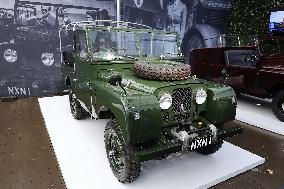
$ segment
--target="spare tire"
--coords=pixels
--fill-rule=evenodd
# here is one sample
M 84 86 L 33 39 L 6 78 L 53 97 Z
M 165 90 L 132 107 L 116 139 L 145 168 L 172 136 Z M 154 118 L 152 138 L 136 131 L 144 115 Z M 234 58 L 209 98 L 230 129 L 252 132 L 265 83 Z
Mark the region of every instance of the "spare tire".
M 165 63 L 149 63 L 145 61 L 136 61 L 134 64 L 134 72 L 140 77 L 145 79 L 156 80 L 173 80 L 183 80 L 188 79 L 191 73 L 189 65 L 177 62 Z

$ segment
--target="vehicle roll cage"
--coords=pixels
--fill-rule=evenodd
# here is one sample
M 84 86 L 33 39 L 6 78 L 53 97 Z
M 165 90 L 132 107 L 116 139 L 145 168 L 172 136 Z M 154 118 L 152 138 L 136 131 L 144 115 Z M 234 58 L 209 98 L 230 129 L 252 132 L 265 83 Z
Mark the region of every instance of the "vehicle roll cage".
M 69 9 L 77 9 L 81 10 L 96 11 L 100 10 L 100 8 L 91 7 L 79 6 L 72 5 L 56 4 L 52 3 L 36 2 L 27 1 L 19 0 L 15 0 L 14 11 L 14 17 L 16 22 L 17 22 L 18 14 L 18 8 L 29 8 L 34 10 L 34 13 L 36 13 L 36 7 L 34 6 L 41 6 L 52 7 L 56 8 L 56 26 L 58 26 L 58 13 L 60 8 Z
M 75 30 L 77 28 L 84 28 L 89 26 L 98 27 L 107 27 L 118 28 L 122 27 L 141 29 L 148 29 L 152 30 L 152 28 L 146 25 L 137 23 L 128 22 L 122 21 L 104 20 L 96 20 L 92 21 L 84 21 L 76 22 L 65 25 L 64 25 L 59 29 L 62 30 L 66 30 L 71 29 Z

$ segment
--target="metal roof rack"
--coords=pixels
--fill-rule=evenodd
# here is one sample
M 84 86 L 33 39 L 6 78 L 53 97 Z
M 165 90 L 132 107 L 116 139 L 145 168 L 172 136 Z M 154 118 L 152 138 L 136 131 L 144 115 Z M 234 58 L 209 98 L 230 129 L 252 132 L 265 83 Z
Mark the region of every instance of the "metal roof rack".
M 121 21 L 103 20 L 96 20 L 92 21 L 84 21 L 76 22 L 65 25 L 62 26 L 61 29 L 73 29 L 73 30 L 77 28 L 81 28 L 89 26 L 98 27 L 104 27 L 121 28 L 125 27 L 129 28 L 129 27 L 133 28 L 140 27 L 139 29 L 148 29 L 152 30 L 152 28 L 146 25 L 142 24 L 129 22 Z

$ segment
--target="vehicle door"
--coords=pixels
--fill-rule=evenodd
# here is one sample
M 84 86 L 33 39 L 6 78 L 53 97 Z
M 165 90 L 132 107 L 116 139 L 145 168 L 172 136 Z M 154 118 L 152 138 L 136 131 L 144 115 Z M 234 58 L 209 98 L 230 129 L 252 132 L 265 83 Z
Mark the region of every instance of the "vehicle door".
M 259 83 L 261 83 L 261 87 L 258 91 L 265 95 L 269 95 L 269 93 L 275 86 L 280 85 L 284 82 L 281 78 L 280 78 L 283 72 L 284 66 L 284 39 L 281 37 L 268 36 L 259 41 L 259 46 L 261 57 L 261 65 L 259 65 L 260 70 L 259 79 Z
M 192 73 L 192 74 L 197 76 L 198 78 L 202 78 L 207 80 L 211 80 L 217 82 L 222 82 L 221 72 L 225 67 L 224 59 L 223 55 L 224 53 L 224 49 L 222 48 L 206 48 L 204 49 L 195 49 L 191 51 L 190 58 L 190 62 Z
M 76 78 L 74 82 L 75 82 L 75 93 L 77 98 L 81 104 L 83 108 L 87 108 L 90 112 L 91 107 L 90 88 L 90 67 L 91 62 L 88 53 L 86 36 L 86 32 L 82 30 L 79 30 L 75 31 L 74 39 L 75 59 L 74 71 L 76 75 L 75 78 Z
M 236 92 L 239 92 L 249 94 L 253 94 L 258 88 L 258 83 L 257 81 L 259 76 L 259 72 L 257 68 L 258 60 L 257 54 L 255 49 L 231 49 L 224 52 L 225 59 L 225 63 L 226 65 L 221 74 L 223 79 L 224 84 L 230 85 L 234 88 Z

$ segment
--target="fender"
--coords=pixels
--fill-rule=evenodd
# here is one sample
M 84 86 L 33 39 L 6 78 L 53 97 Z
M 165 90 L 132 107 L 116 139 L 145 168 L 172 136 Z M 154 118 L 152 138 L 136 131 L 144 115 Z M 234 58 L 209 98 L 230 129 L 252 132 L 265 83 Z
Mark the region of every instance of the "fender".
M 204 117 L 214 124 L 219 125 L 229 121 L 233 121 L 235 119 L 237 102 L 236 104 L 236 95 L 234 91 L 231 87 L 227 86 L 220 87 L 212 85 L 208 87 L 207 105 L 207 109 L 204 115 Z
M 203 38 L 204 39 L 209 39 L 213 38 L 218 37 L 221 35 L 220 31 L 216 28 L 208 24 L 201 24 L 197 25 L 193 28 L 189 28 L 186 32 L 182 42 L 182 48 L 184 51 L 185 53 L 189 38 L 195 33 L 196 33 L 200 34 Z M 205 47 L 209 48 L 218 46 L 218 44 L 217 40 L 204 40 L 205 44 Z
M 95 108 L 96 113 L 97 111 L 98 113 L 101 107 L 106 107 L 114 114 L 115 118 L 118 123 L 123 135 L 125 142 L 129 144 L 132 143 L 136 143 L 140 141 L 145 141 L 154 139 L 158 138 L 162 135 L 161 126 L 161 113 L 158 100 L 155 95 L 139 96 L 141 95 L 123 96 L 124 92 L 118 92 L 116 87 L 108 86 L 96 85 L 96 101 L 92 104 Z M 135 114 L 139 113 L 139 119 L 135 119 Z

